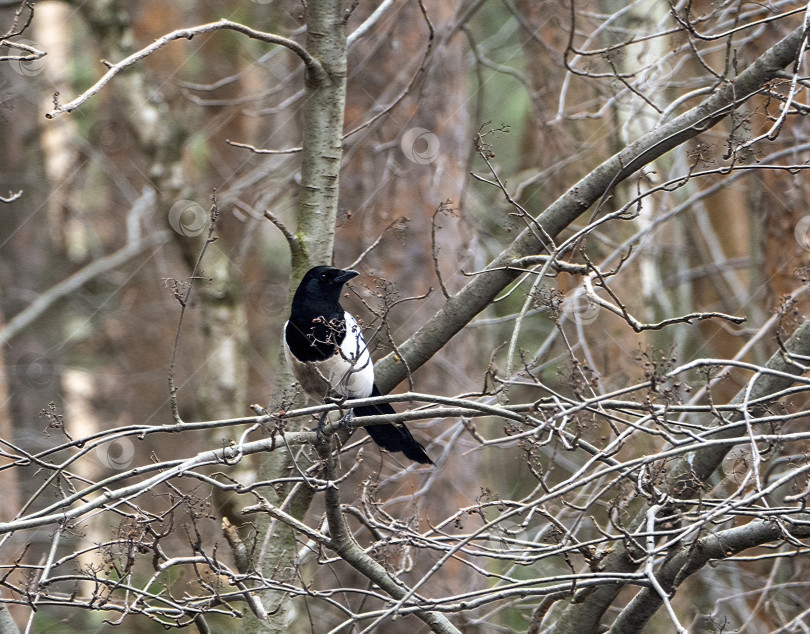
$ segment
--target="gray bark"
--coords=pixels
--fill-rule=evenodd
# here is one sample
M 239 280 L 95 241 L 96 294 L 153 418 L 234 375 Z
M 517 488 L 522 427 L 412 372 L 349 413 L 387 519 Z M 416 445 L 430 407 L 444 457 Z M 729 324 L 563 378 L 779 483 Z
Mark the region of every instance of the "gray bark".
M 297 286 L 297 282 L 311 266 L 331 263 L 338 203 L 339 174 L 343 147 L 342 141 L 346 83 L 346 24 L 348 5 L 341 0 L 327 0 L 308 4 L 306 50 L 318 61 L 325 72 L 319 75 L 307 72 L 307 92 L 303 113 L 301 182 L 299 197 L 296 235 L 290 245 L 292 256 L 292 291 Z M 292 529 L 280 523 L 272 527 L 266 519 L 259 530 L 274 530 L 274 534 L 269 536 L 266 557 L 258 565 L 268 577 L 294 575 L 296 544 Z M 262 594 L 262 600 L 269 613 L 268 620 L 260 622 L 250 615 L 246 620 L 243 631 L 262 633 L 286 631 L 295 616 L 291 598 L 281 592 L 267 591 Z M 264 457 L 260 470 L 261 480 L 270 480 L 287 475 L 291 460 L 286 452 L 273 452 Z M 301 518 L 309 507 L 314 492 L 302 486 L 295 492 L 289 508 L 294 517 Z M 280 504 L 289 491 L 284 489 L 279 493 L 273 490 L 262 491 L 275 504 Z M 280 372 L 280 388 L 292 383 L 288 372 Z M 280 358 L 279 367 L 284 368 L 284 360 Z
M 803 39 L 803 31 L 799 27 L 767 51 L 737 77 L 694 108 L 640 138 L 604 162 L 574 185 L 536 217 L 537 224 L 550 239 L 554 239 L 583 213 L 638 169 L 718 123 L 740 104 L 758 91 L 796 58 Z M 507 267 L 516 259 L 549 251 L 548 245 L 538 241 L 534 226 L 526 229 L 489 264 L 488 272 L 477 275 L 459 292 L 451 297 L 440 310 L 411 337 L 398 347 L 397 354 L 405 358 L 406 364 L 401 363 L 391 354 L 375 366 L 378 386 L 385 393 L 406 378 L 407 368 L 413 370 L 424 364 L 516 278 L 520 272 Z

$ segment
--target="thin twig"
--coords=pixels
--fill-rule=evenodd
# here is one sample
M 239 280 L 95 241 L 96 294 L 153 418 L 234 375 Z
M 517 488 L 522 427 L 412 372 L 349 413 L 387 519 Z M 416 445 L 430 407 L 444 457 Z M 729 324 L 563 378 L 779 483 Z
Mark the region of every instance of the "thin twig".
M 226 139 L 226 144 L 239 148 L 248 149 L 252 152 L 257 154 L 272 155 L 287 155 L 301 152 L 303 148 L 301 147 L 297 147 L 280 150 L 274 150 L 270 149 L 258 148 L 251 144 L 238 142 Z
M 151 44 L 135 52 L 119 62 L 113 64 L 107 63 L 109 70 L 91 87 L 69 103 L 62 105 L 58 103 L 58 92 L 54 97 L 54 111 L 45 115 L 49 120 L 65 113 L 70 113 L 102 89 L 121 71 L 145 58 L 169 43 L 178 40 L 190 40 L 197 35 L 223 30 L 232 30 L 267 43 L 283 46 L 295 53 L 304 63 L 308 72 L 308 80 L 319 86 L 327 80 L 326 73 L 318 60 L 312 57 L 299 43 L 284 37 L 269 33 L 254 30 L 246 26 L 226 19 L 215 22 L 174 31 L 159 38 Z
M 440 270 L 438 258 L 438 248 L 436 240 L 437 216 L 443 213 L 454 215 L 454 211 L 452 207 L 451 202 L 448 200 L 439 204 L 432 217 L 431 224 L 431 234 L 432 256 L 434 264 L 434 270 L 439 282 L 443 294 L 446 299 L 450 299 L 450 295 L 446 287 Z
M 215 241 L 214 234 L 217 219 L 219 215 L 214 192 L 212 196 L 212 205 L 210 211 L 210 224 L 207 237 L 198 257 L 189 279 L 184 294 L 179 288 L 175 290 L 175 296 L 180 304 L 181 308 L 174 340 L 168 374 L 168 380 L 170 391 L 170 405 L 174 421 L 179 424 L 183 422 L 180 416 L 177 401 L 177 395 L 178 389 L 175 383 L 174 376 L 176 364 L 176 358 L 179 346 L 179 341 L 186 309 L 193 287 L 193 282 L 198 276 L 203 258 L 209 246 Z
M 23 193 L 23 189 L 16 192 L 9 191 L 9 196 L 7 197 L 0 196 L 0 202 L 5 203 L 10 203 L 20 198 Z
M 0 344 L 8 342 L 13 339 L 29 326 L 59 300 L 72 294 L 90 281 L 107 272 L 116 269 L 143 251 L 147 249 L 159 246 L 169 240 L 171 234 L 167 231 L 160 231 L 151 234 L 145 238 L 128 244 L 121 249 L 107 256 L 101 258 L 87 265 L 66 279 L 52 287 L 41 295 L 27 307 L 11 319 L 4 327 L 0 328 Z
M 367 247 L 363 251 L 353 262 L 345 267 L 347 269 L 355 269 L 369 253 L 379 245 L 386 232 L 393 228 L 404 225 L 408 220 L 404 217 L 400 217 L 389 223 L 372 243 Z
M 286 240 L 291 251 L 291 252 L 296 253 L 300 251 L 301 247 L 298 239 L 275 214 L 268 210 L 265 210 L 264 215 L 282 234 Z

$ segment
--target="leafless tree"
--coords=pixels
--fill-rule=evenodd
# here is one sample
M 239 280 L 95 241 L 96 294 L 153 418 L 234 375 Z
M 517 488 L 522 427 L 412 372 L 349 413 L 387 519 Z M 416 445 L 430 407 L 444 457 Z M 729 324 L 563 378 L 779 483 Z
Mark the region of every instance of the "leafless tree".
M 3 120 L 2 174 L 3 300 L 0 339 L 5 344 L 0 473 L 9 496 L 0 523 L 2 631 L 39 631 L 66 621 L 75 629 L 99 623 L 223 631 L 240 618 L 244 632 L 483 632 L 800 631 L 810 626 L 805 604 L 810 481 L 806 430 L 810 323 L 806 318 L 810 223 L 805 173 L 810 155 L 806 60 L 810 11 L 793 3 L 594 2 L 396 2 L 220 3 L 218 17 L 191 0 L 175 5 L 88 0 L 82 3 L 0 3 Z M 310 266 L 332 262 L 364 272 L 346 296 L 375 350 L 375 379 L 388 396 L 337 403 L 307 403 L 281 362 L 278 343 L 291 289 Z M 390 401 L 424 442 L 436 466 L 405 465 L 337 422 L 348 407 Z M 99 50 L 103 63 L 70 75 L 71 61 L 85 60 L 80 38 Z M 324 435 L 311 430 L 324 411 L 333 413 Z M 48 112 L 21 106 L 44 94 Z M 353 429 L 384 421 L 367 416 L 350 422 Z

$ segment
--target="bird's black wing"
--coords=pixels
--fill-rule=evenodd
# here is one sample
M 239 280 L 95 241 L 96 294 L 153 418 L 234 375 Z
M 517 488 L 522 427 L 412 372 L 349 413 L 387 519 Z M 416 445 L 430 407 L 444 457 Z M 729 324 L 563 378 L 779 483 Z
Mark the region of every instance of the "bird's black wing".
M 428 457 L 423 446 L 415 440 L 405 425 L 381 424 L 365 426 L 365 429 L 375 443 L 389 452 L 401 452 L 412 461 L 422 464 L 433 464 L 432 460 Z M 354 415 L 359 417 L 377 415 L 391 415 L 396 413 L 389 403 L 358 407 L 354 407 Z M 382 396 L 375 383 L 370 396 Z

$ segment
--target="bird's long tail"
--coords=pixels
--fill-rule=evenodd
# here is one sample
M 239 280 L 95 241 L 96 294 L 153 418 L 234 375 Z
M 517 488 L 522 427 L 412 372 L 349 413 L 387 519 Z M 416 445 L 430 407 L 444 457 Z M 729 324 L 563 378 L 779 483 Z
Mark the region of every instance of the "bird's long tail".
M 423 446 L 415 440 L 405 425 L 381 424 L 368 426 L 364 428 L 378 446 L 390 452 L 401 452 L 412 461 L 422 464 L 433 464 L 432 460 L 428 457 Z M 391 415 L 396 413 L 390 404 L 385 404 L 358 407 L 354 407 L 354 415 L 359 417 L 377 415 Z M 370 397 L 382 395 L 375 384 Z

